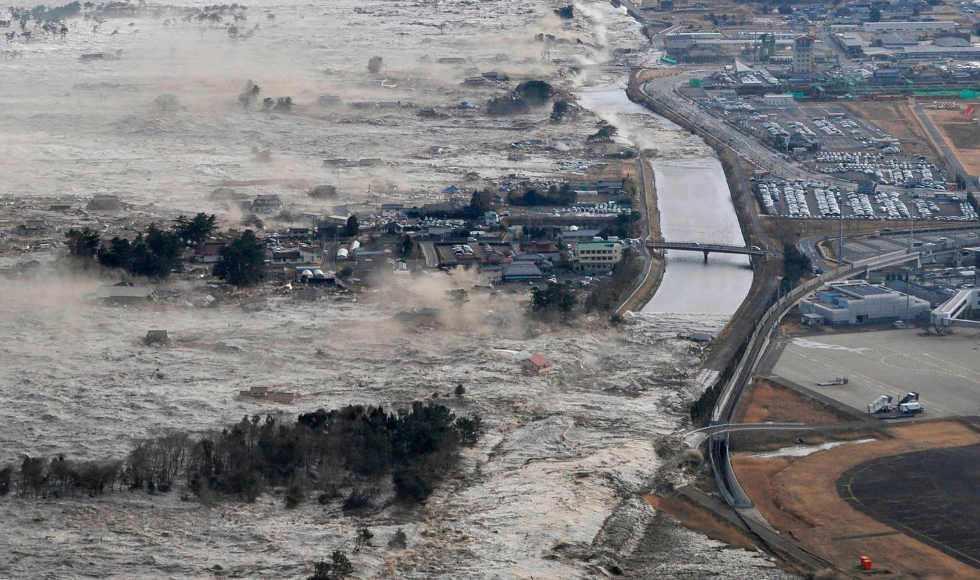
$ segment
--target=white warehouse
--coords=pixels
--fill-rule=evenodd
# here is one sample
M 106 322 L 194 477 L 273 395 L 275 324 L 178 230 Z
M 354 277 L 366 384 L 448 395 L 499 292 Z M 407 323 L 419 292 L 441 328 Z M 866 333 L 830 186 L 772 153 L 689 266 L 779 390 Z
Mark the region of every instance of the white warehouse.
M 801 301 L 800 308 L 803 317 L 813 323 L 818 318 L 822 318 L 824 323 L 831 325 L 877 323 L 918 318 L 931 311 L 928 301 L 904 294 L 880 285 L 874 285 L 861 281 L 834 284 Z
M 886 33 L 915 33 L 932 34 L 944 32 L 955 32 L 958 27 L 958 23 L 951 21 L 911 22 L 893 21 L 884 21 L 882 22 L 865 22 L 862 26 L 864 32 L 877 34 Z

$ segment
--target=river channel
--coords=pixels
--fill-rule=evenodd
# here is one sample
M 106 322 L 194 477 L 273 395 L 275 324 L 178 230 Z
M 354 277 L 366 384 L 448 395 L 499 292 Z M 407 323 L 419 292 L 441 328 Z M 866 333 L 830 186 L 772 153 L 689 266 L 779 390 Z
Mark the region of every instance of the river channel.
M 663 236 L 670 241 L 745 245 L 722 166 L 713 152 L 702 142 L 699 148 L 681 147 L 672 156 L 667 136 L 681 131 L 677 126 L 630 100 L 621 86 L 612 85 L 576 92 L 580 104 L 618 127 L 620 135 L 644 149 L 655 143 L 658 154 L 650 159 L 654 172 Z M 701 314 L 732 315 L 745 298 L 751 285 L 753 273 L 747 256 L 711 254 L 706 265 L 702 252 L 668 251 L 667 264 L 661 285 L 652 299 L 642 309 L 643 313 Z

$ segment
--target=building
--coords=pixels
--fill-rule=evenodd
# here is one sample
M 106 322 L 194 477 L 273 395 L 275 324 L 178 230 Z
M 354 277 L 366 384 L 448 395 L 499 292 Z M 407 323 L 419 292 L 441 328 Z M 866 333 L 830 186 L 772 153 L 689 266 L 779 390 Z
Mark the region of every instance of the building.
M 124 283 L 111 286 L 100 286 L 95 293 L 95 298 L 106 303 L 117 304 L 134 304 L 149 301 L 154 298 L 154 292 L 152 288 L 136 286 Z
M 571 242 L 592 241 L 601 233 L 601 230 L 595 229 L 580 229 L 574 226 L 562 230 L 561 235 L 562 240 L 567 243 Z
M 200 245 L 192 259 L 195 261 L 203 263 L 215 263 L 221 260 L 221 249 L 229 245 L 229 242 L 219 241 L 206 241 Z
M 498 213 L 494 211 L 487 211 L 484 215 L 484 222 L 488 227 L 493 228 L 498 227 L 500 222 Z
M 576 270 L 585 273 L 591 274 L 607 272 L 617 263 L 622 260 L 628 246 L 620 240 L 607 241 L 575 242 L 568 244 L 569 258 Z
M 318 253 L 315 248 L 307 247 L 296 247 L 292 248 L 275 250 L 272 251 L 271 264 L 275 265 L 292 264 L 320 264 L 322 259 L 322 254 Z
M 92 211 L 108 211 L 120 209 L 122 205 L 118 196 L 110 195 L 97 195 L 87 204 L 86 209 Z
M 863 281 L 837 283 L 819 291 L 813 296 L 801 301 L 800 310 L 805 319 L 816 320 L 815 316 L 807 317 L 805 315 L 816 315 L 822 317 L 826 324 L 833 325 L 879 323 L 918 318 L 930 311 L 930 302 L 878 285 L 873 285 Z
M 959 26 L 956 22 L 948 21 L 918 22 L 888 21 L 881 22 L 866 22 L 862 24 L 863 31 L 867 33 L 877 34 L 888 33 L 911 34 L 935 34 L 945 32 L 955 32 Z
M 521 367 L 524 372 L 528 374 L 543 374 L 549 372 L 551 369 L 551 364 L 550 360 L 543 356 L 538 355 L 527 358 L 521 361 Z
M 272 213 L 281 210 L 282 206 L 282 202 L 278 195 L 258 195 L 252 203 L 251 206 L 252 211 L 259 212 Z
M 796 105 L 795 99 L 791 93 L 784 93 L 780 94 L 766 94 L 763 98 L 763 104 L 767 107 L 775 107 L 794 108 Z
M 807 36 L 801 36 L 794 39 L 793 44 L 793 50 L 791 70 L 795 74 L 810 74 L 814 72 L 814 58 L 813 49 L 814 41 L 813 37 Z
M 295 393 L 287 391 L 272 391 L 267 387 L 251 387 L 248 391 L 239 391 L 239 396 L 244 397 L 250 397 L 256 399 L 260 399 L 273 402 L 288 403 L 292 403 L 295 397 Z
M 541 269 L 531 261 L 514 261 L 503 266 L 501 274 L 501 278 L 503 282 L 532 282 L 541 280 L 543 276 Z
M 53 227 L 49 226 L 44 219 L 30 219 L 25 221 L 16 228 L 17 232 L 22 235 L 40 235 L 46 233 L 51 230 L 53 230 Z

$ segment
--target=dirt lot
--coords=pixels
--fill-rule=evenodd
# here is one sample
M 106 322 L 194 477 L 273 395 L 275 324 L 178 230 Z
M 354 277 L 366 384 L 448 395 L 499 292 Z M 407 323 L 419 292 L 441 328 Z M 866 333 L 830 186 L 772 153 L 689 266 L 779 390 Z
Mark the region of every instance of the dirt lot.
M 818 425 L 840 423 L 847 419 L 844 415 L 813 399 L 804 396 L 765 379 L 755 379 L 740 400 L 735 419 L 735 423 L 756 423 L 773 422 L 804 423 L 808 425 Z
M 964 117 L 960 111 L 949 111 L 927 110 L 927 114 L 933 121 L 946 138 L 954 153 L 966 170 L 970 171 L 974 175 L 980 174 L 980 125 L 974 124 L 971 118 Z
M 890 429 L 891 439 L 861 444 L 845 445 L 799 458 L 785 457 L 766 459 L 739 456 L 734 459 L 735 470 L 743 487 L 766 518 L 779 530 L 792 536 L 802 548 L 848 571 L 857 571 L 859 556 L 868 555 L 878 568 L 890 570 L 896 577 L 965 579 L 977 577 L 977 570 L 854 509 L 837 492 L 836 482 L 848 469 L 874 459 L 928 449 L 960 447 L 980 443 L 980 434 L 960 422 L 939 422 L 903 426 Z
M 924 129 L 916 120 L 914 114 L 906 104 L 893 102 L 863 102 L 861 103 L 850 103 L 845 105 L 848 110 L 879 127 L 901 142 L 902 151 L 906 154 L 918 154 L 925 155 L 930 162 L 942 165 L 943 157 L 934 149 Z

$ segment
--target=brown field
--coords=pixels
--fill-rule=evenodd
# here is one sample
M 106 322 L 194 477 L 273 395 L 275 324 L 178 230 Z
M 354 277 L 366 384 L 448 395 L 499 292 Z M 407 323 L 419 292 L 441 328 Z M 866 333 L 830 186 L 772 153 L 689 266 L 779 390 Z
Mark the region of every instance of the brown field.
M 903 153 L 925 155 L 932 163 L 942 163 L 943 157 L 932 143 L 925 129 L 916 118 L 914 112 L 904 103 L 880 101 L 868 101 L 859 103 L 849 103 L 844 106 L 850 111 L 866 119 L 900 141 Z
M 980 442 L 980 434 L 961 422 L 915 423 L 889 429 L 892 438 L 858 445 L 847 445 L 800 458 L 761 459 L 737 455 L 733 458 L 734 468 L 742 486 L 761 512 L 781 533 L 789 535 L 804 549 L 834 564 L 843 570 L 856 572 L 860 555 L 868 555 L 879 569 L 890 570 L 893 578 L 975 579 L 980 572 L 855 510 L 837 494 L 836 482 L 847 469 L 875 458 L 934 448 L 965 446 Z
M 963 116 L 961 111 L 935 110 L 926 110 L 926 114 L 930 117 L 944 136 L 957 158 L 967 171 L 975 175 L 980 174 L 980 125 L 973 123 L 972 119 Z
M 818 425 L 840 423 L 847 419 L 844 415 L 818 401 L 764 379 L 756 378 L 740 399 L 735 418 L 735 423 L 759 423 L 768 422 L 791 423 L 803 423 L 809 425 Z

